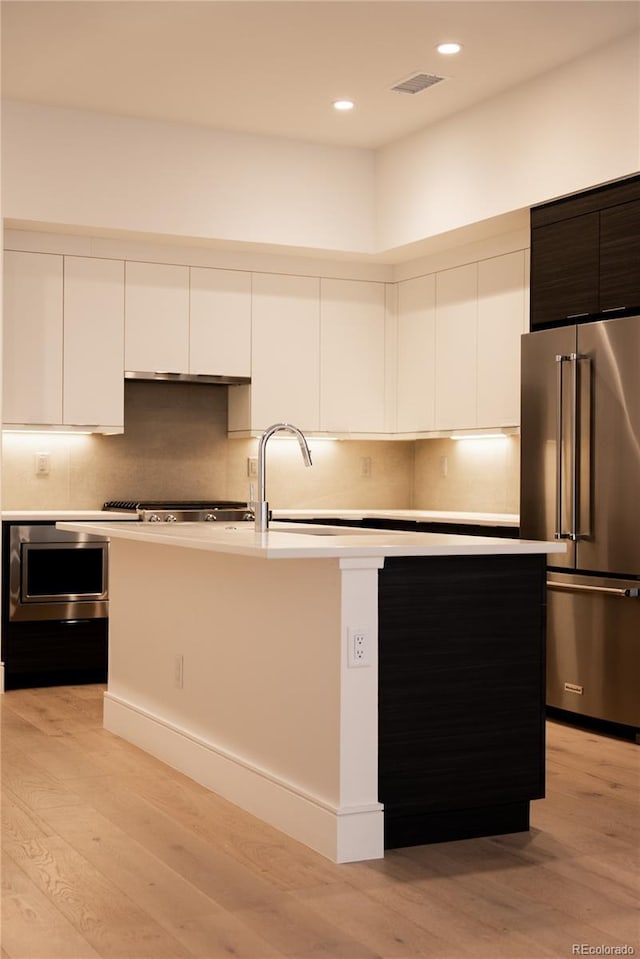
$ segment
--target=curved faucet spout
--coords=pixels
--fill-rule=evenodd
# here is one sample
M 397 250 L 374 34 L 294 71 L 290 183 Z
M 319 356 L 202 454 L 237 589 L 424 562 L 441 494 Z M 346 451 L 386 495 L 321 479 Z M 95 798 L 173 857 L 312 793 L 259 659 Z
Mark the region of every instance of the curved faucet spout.
M 269 508 L 266 496 L 266 449 L 268 440 L 277 432 L 288 432 L 295 435 L 299 444 L 305 466 L 308 467 L 312 465 L 311 454 L 306 439 L 300 429 L 289 423 L 277 423 L 267 428 L 261 437 L 258 449 L 258 500 L 254 503 L 255 519 L 255 529 L 259 532 L 267 531 L 269 524 Z

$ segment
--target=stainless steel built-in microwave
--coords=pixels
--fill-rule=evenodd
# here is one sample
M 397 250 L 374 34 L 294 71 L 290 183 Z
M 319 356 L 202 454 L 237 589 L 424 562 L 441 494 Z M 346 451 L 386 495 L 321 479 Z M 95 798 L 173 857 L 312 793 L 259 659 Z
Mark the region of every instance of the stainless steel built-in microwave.
M 10 535 L 9 584 L 9 621 L 55 621 L 99 618 L 108 617 L 108 543 L 106 539 L 83 534 L 57 530 L 54 524 L 11 525 Z

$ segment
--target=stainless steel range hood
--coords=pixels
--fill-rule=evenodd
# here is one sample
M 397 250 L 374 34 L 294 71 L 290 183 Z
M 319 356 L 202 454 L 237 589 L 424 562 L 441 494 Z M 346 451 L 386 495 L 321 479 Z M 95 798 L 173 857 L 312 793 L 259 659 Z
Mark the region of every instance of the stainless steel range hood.
M 132 371 L 125 371 L 124 375 L 125 379 L 185 383 L 213 384 L 218 385 L 245 385 L 251 383 L 251 377 L 235 376 L 225 376 L 178 373 L 159 371 L 152 372 Z

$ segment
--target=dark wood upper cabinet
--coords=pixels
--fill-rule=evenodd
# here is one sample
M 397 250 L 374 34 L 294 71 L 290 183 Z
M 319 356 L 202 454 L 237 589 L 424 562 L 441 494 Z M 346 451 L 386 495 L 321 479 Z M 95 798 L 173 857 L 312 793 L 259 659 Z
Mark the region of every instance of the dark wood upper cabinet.
M 640 177 L 635 176 L 534 208 L 531 212 L 531 330 L 600 318 L 609 314 L 618 315 L 640 312 Z
M 600 310 L 631 309 L 640 309 L 640 199 L 603 210 L 600 214 L 600 293 L 599 302 Z
M 599 256 L 598 252 L 599 214 L 593 212 L 532 229 L 531 241 L 531 327 L 538 327 L 597 312 L 599 307 L 598 272 Z

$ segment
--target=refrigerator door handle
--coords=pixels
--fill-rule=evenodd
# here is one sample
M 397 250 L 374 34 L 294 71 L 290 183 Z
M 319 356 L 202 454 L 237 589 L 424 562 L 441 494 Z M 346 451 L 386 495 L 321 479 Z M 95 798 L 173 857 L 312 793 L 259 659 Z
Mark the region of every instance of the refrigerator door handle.
M 588 533 L 584 533 L 579 529 L 580 523 L 579 501 L 580 493 L 579 479 L 580 469 L 580 459 L 584 454 L 584 450 L 579 449 L 579 390 L 580 362 L 590 362 L 590 356 L 586 354 L 576 353 L 569 354 L 572 372 L 571 409 L 571 445 L 572 467 L 572 496 L 571 519 L 571 531 L 566 537 L 574 542 L 588 537 Z
M 571 534 L 563 531 L 562 527 L 563 505 L 563 438 L 564 434 L 563 385 L 563 369 L 564 363 L 570 361 L 570 355 L 559 354 L 555 355 L 556 366 L 556 510 L 554 539 L 571 539 Z
M 571 353 L 569 359 L 571 366 L 572 377 L 571 400 L 571 442 L 572 474 L 571 493 L 572 497 L 571 512 L 571 530 L 567 537 L 575 542 L 579 537 L 578 528 L 578 361 L 581 357 L 575 353 Z
M 605 594 L 625 598 L 640 598 L 640 586 L 637 588 L 619 588 L 595 586 L 580 584 L 565 583 L 551 580 L 547 580 L 547 588 L 568 591 L 590 593 Z

